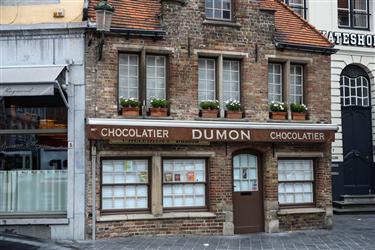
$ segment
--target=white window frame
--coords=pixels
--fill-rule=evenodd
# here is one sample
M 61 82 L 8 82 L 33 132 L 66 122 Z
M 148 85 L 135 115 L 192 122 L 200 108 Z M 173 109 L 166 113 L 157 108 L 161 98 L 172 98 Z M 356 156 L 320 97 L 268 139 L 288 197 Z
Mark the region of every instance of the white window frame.
M 134 98 L 139 99 L 139 56 L 138 54 L 121 53 L 118 58 L 122 57 L 126 57 L 127 59 L 126 58 L 127 63 L 125 64 L 121 64 L 119 59 L 119 64 L 118 68 L 119 72 L 119 88 L 118 86 L 119 92 L 119 97 L 128 98 Z M 136 76 L 130 76 L 130 67 L 137 67 L 137 72 Z M 131 79 L 135 79 L 134 78 L 136 79 L 137 85 L 136 87 L 131 87 L 130 85 Z M 130 64 L 130 57 L 136 57 L 137 59 L 137 63 L 135 64 Z M 130 95 L 131 89 L 135 89 L 136 90 L 136 94 L 137 95 L 133 96 Z M 125 76 L 120 73 L 124 71 L 128 73 Z
M 240 61 L 236 60 L 223 59 L 223 64 L 223 92 L 224 102 L 230 100 L 235 100 L 240 101 L 241 97 L 241 93 L 240 90 L 241 86 L 240 81 L 241 83 L 240 76 Z M 229 80 L 225 80 L 224 74 L 227 72 L 229 75 Z M 229 63 L 229 70 L 224 69 L 224 67 L 225 63 Z M 237 74 L 237 80 L 232 78 L 233 74 Z M 237 90 L 232 90 L 233 85 L 236 86 Z M 237 64 L 237 69 L 239 70 L 234 70 L 235 67 L 234 64 Z M 226 99 L 226 95 L 228 95 L 227 97 Z M 226 89 L 227 86 L 227 91 Z
M 340 11 L 346 12 L 348 15 L 348 23 L 347 25 L 343 25 L 339 23 L 339 19 L 338 22 L 338 27 L 341 28 L 361 29 L 368 30 L 370 26 L 369 19 L 370 12 L 369 11 L 369 1 L 367 0 L 362 0 L 365 1 L 366 8 L 364 9 L 355 9 L 353 0 L 347 0 L 348 6 L 348 8 L 339 8 L 338 6 L 338 16 Z M 364 15 L 365 17 L 365 26 L 359 26 L 355 25 L 355 16 L 359 14 L 360 15 Z
M 289 96 L 289 101 L 292 103 L 298 103 L 303 104 L 304 102 L 304 97 L 303 99 L 304 93 L 303 89 L 304 87 L 304 66 L 299 64 L 292 64 L 290 65 L 289 82 L 290 86 L 289 87 L 290 91 Z M 296 69 L 298 67 L 300 68 L 301 74 L 297 74 Z M 298 77 L 301 78 L 300 85 L 299 83 L 298 85 L 296 80 Z M 297 87 L 300 87 L 301 91 L 300 93 L 297 93 Z M 297 100 L 299 96 L 301 98 L 301 102 L 298 102 Z
M 359 106 L 368 107 L 369 105 L 369 83 L 366 77 L 362 76 L 361 76 L 354 78 L 349 77 L 344 75 L 345 76 L 341 76 L 341 102 L 342 106 Z M 348 96 L 347 94 L 348 91 Z
M 226 21 L 230 21 L 232 18 L 232 0 L 212 0 L 212 5 L 208 7 L 207 0 L 205 2 L 205 10 L 206 18 L 209 19 L 216 19 Z M 229 18 L 224 18 L 223 16 L 223 12 L 225 11 L 229 11 Z M 221 8 L 217 9 L 219 8 L 215 8 L 215 1 L 220 1 Z M 229 9 L 224 9 L 224 2 L 229 2 Z M 218 10 L 220 11 L 220 17 L 216 17 L 215 15 L 215 11 L 216 11 Z M 207 10 L 211 10 L 212 12 L 212 16 L 208 15 L 207 14 Z
M 216 60 L 212 58 L 199 58 L 198 61 L 198 101 L 200 102 L 206 100 L 216 100 Z M 214 66 L 213 69 L 208 69 L 208 61 L 212 61 Z M 214 77 L 213 79 L 209 79 L 209 71 L 214 71 Z M 209 82 L 213 82 L 213 90 L 208 88 Z M 204 72 L 205 77 L 204 78 L 200 78 L 201 74 L 200 72 Z M 204 60 L 204 67 L 203 69 L 199 66 Z M 209 93 L 213 94 L 213 98 L 209 98 L 210 94 Z M 200 95 L 204 97 L 200 99 Z
M 161 98 L 166 99 L 166 56 L 158 55 L 146 55 L 146 97 L 147 101 L 149 101 L 151 97 Z M 154 92 L 160 91 L 161 89 L 163 92 L 162 96 L 160 96 L 156 94 L 150 94 L 149 92 L 153 91 Z M 163 88 L 158 88 L 157 86 L 157 82 L 158 80 L 162 80 L 163 84 Z M 163 66 L 161 66 L 157 65 L 157 60 L 161 58 L 163 59 Z M 154 58 L 154 64 L 153 66 L 148 64 L 150 58 Z M 149 75 L 150 68 L 154 68 L 154 75 L 152 76 Z M 163 75 L 162 77 L 157 75 L 160 69 L 164 70 L 163 71 Z M 155 81 L 154 82 L 154 86 L 151 85 L 151 80 Z
M 284 4 L 285 3 L 290 6 L 291 9 L 303 18 L 307 19 L 306 18 L 306 9 L 307 11 L 306 4 L 306 0 L 300 0 L 303 2 L 301 3 L 290 2 L 294 0 L 284 0 Z
M 280 63 L 269 63 L 268 66 L 268 96 L 269 102 L 275 101 L 276 102 L 282 102 L 283 100 L 283 65 Z M 279 86 L 280 88 L 280 93 L 274 93 L 274 92 L 270 90 L 275 88 L 273 87 L 275 87 Z M 280 71 L 279 72 L 281 73 L 274 73 L 276 72 L 275 68 L 278 67 Z M 272 77 L 272 81 L 270 83 L 270 76 Z M 280 79 L 280 82 L 277 82 L 276 79 Z M 275 98 L 274 100 L 274 97 L 279 97 L 279 99 Z M 273 68 L 272 69 L 272 70 L 269 69 Z

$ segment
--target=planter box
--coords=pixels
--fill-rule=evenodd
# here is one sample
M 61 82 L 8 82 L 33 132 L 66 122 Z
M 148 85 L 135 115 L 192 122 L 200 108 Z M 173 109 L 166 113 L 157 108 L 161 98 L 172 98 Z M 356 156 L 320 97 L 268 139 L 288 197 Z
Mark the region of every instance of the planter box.
M 201 110 L 202 119 L 203 118 L 217 118 L 218 116 L 218 111 L 220 110 L 211 110 L 205 109 L 207 110 Z
M 292 112 L 292 119 L 295 120 L 306 120 L 306 113 L 302 113 Z
M 227 113 L 227 118 L 230 119 L 242 119 L 242 116 L 243 112 L 241 111 L 232 111 L 228 110 Z
M 122 115 L 126 117 L 130 117 L 139 116 L 140 110 L 140 108 L 138 107 L 123 107 L 122 110 Z
M 167 116 L 168 108 L 151 108 L 149 109 L 150 111 L 150 116 L 155 117 L 165 117 Z
M 270 113 L 271 115 L 271 119 L 276 120 L 286 120 L 287 116 L 287 112 L 272 112 Z

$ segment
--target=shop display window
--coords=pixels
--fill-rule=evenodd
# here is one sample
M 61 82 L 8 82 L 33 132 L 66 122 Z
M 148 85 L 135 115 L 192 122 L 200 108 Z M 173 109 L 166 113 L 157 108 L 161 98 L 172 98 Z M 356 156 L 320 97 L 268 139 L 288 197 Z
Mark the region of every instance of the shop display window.
M 296 204 L 310 204 L 314 202 L 314 194 L 313 190 L 314 184 L 314 179 L 313 160 L 302 159 L 298 160 L 286 159 L 284 160 L 278 160 L 278 182 L 279 180 L 278 191 L 279 202 L 281 205 Z
M 122 160 L 102 160 L 102 210 L 121 210 L 136 209 L 143 210 L 148 208 L 149 186 L 149 163 L 148 159 L 126 159 Z
M 206 159 L 163 159 L 163 207 L 168 208 L 197 207 L 206 207 Z

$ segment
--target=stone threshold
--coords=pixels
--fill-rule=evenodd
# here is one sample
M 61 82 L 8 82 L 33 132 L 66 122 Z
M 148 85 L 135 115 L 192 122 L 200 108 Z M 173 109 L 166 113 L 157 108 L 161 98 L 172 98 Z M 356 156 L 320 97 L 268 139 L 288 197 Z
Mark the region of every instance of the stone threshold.
M 99 222 L 120 221 L 145 220 L 149 220 L 168 219 L 181 219 L 208 218 L 214 218 L 217 216 L 213 213 L 209 212 L 171 212 L 169 213 L 164 213 L 160 215 L 146 214 L 129 214 L 123 215 L 125 214 L 119 215 L 103 215 L 97 218 L 98 223 Z

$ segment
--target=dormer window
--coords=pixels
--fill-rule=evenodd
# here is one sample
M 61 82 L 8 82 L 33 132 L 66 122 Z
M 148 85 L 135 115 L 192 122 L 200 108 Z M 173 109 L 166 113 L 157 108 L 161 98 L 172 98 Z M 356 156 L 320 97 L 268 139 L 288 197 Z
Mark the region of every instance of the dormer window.
M 232 13 L 231 8 L 231 0 L 205 0 L 205 14 L 207 19 L 212 19 L 227 20 L 231 20 Z
M 289 5 L 289 7 L 293 9 L 293 11 L 300 15 L 302 17 L 306 19 L 306 9 L 307 11 L 306 4 L 306 0 L 284 0 L 285 3 Z

